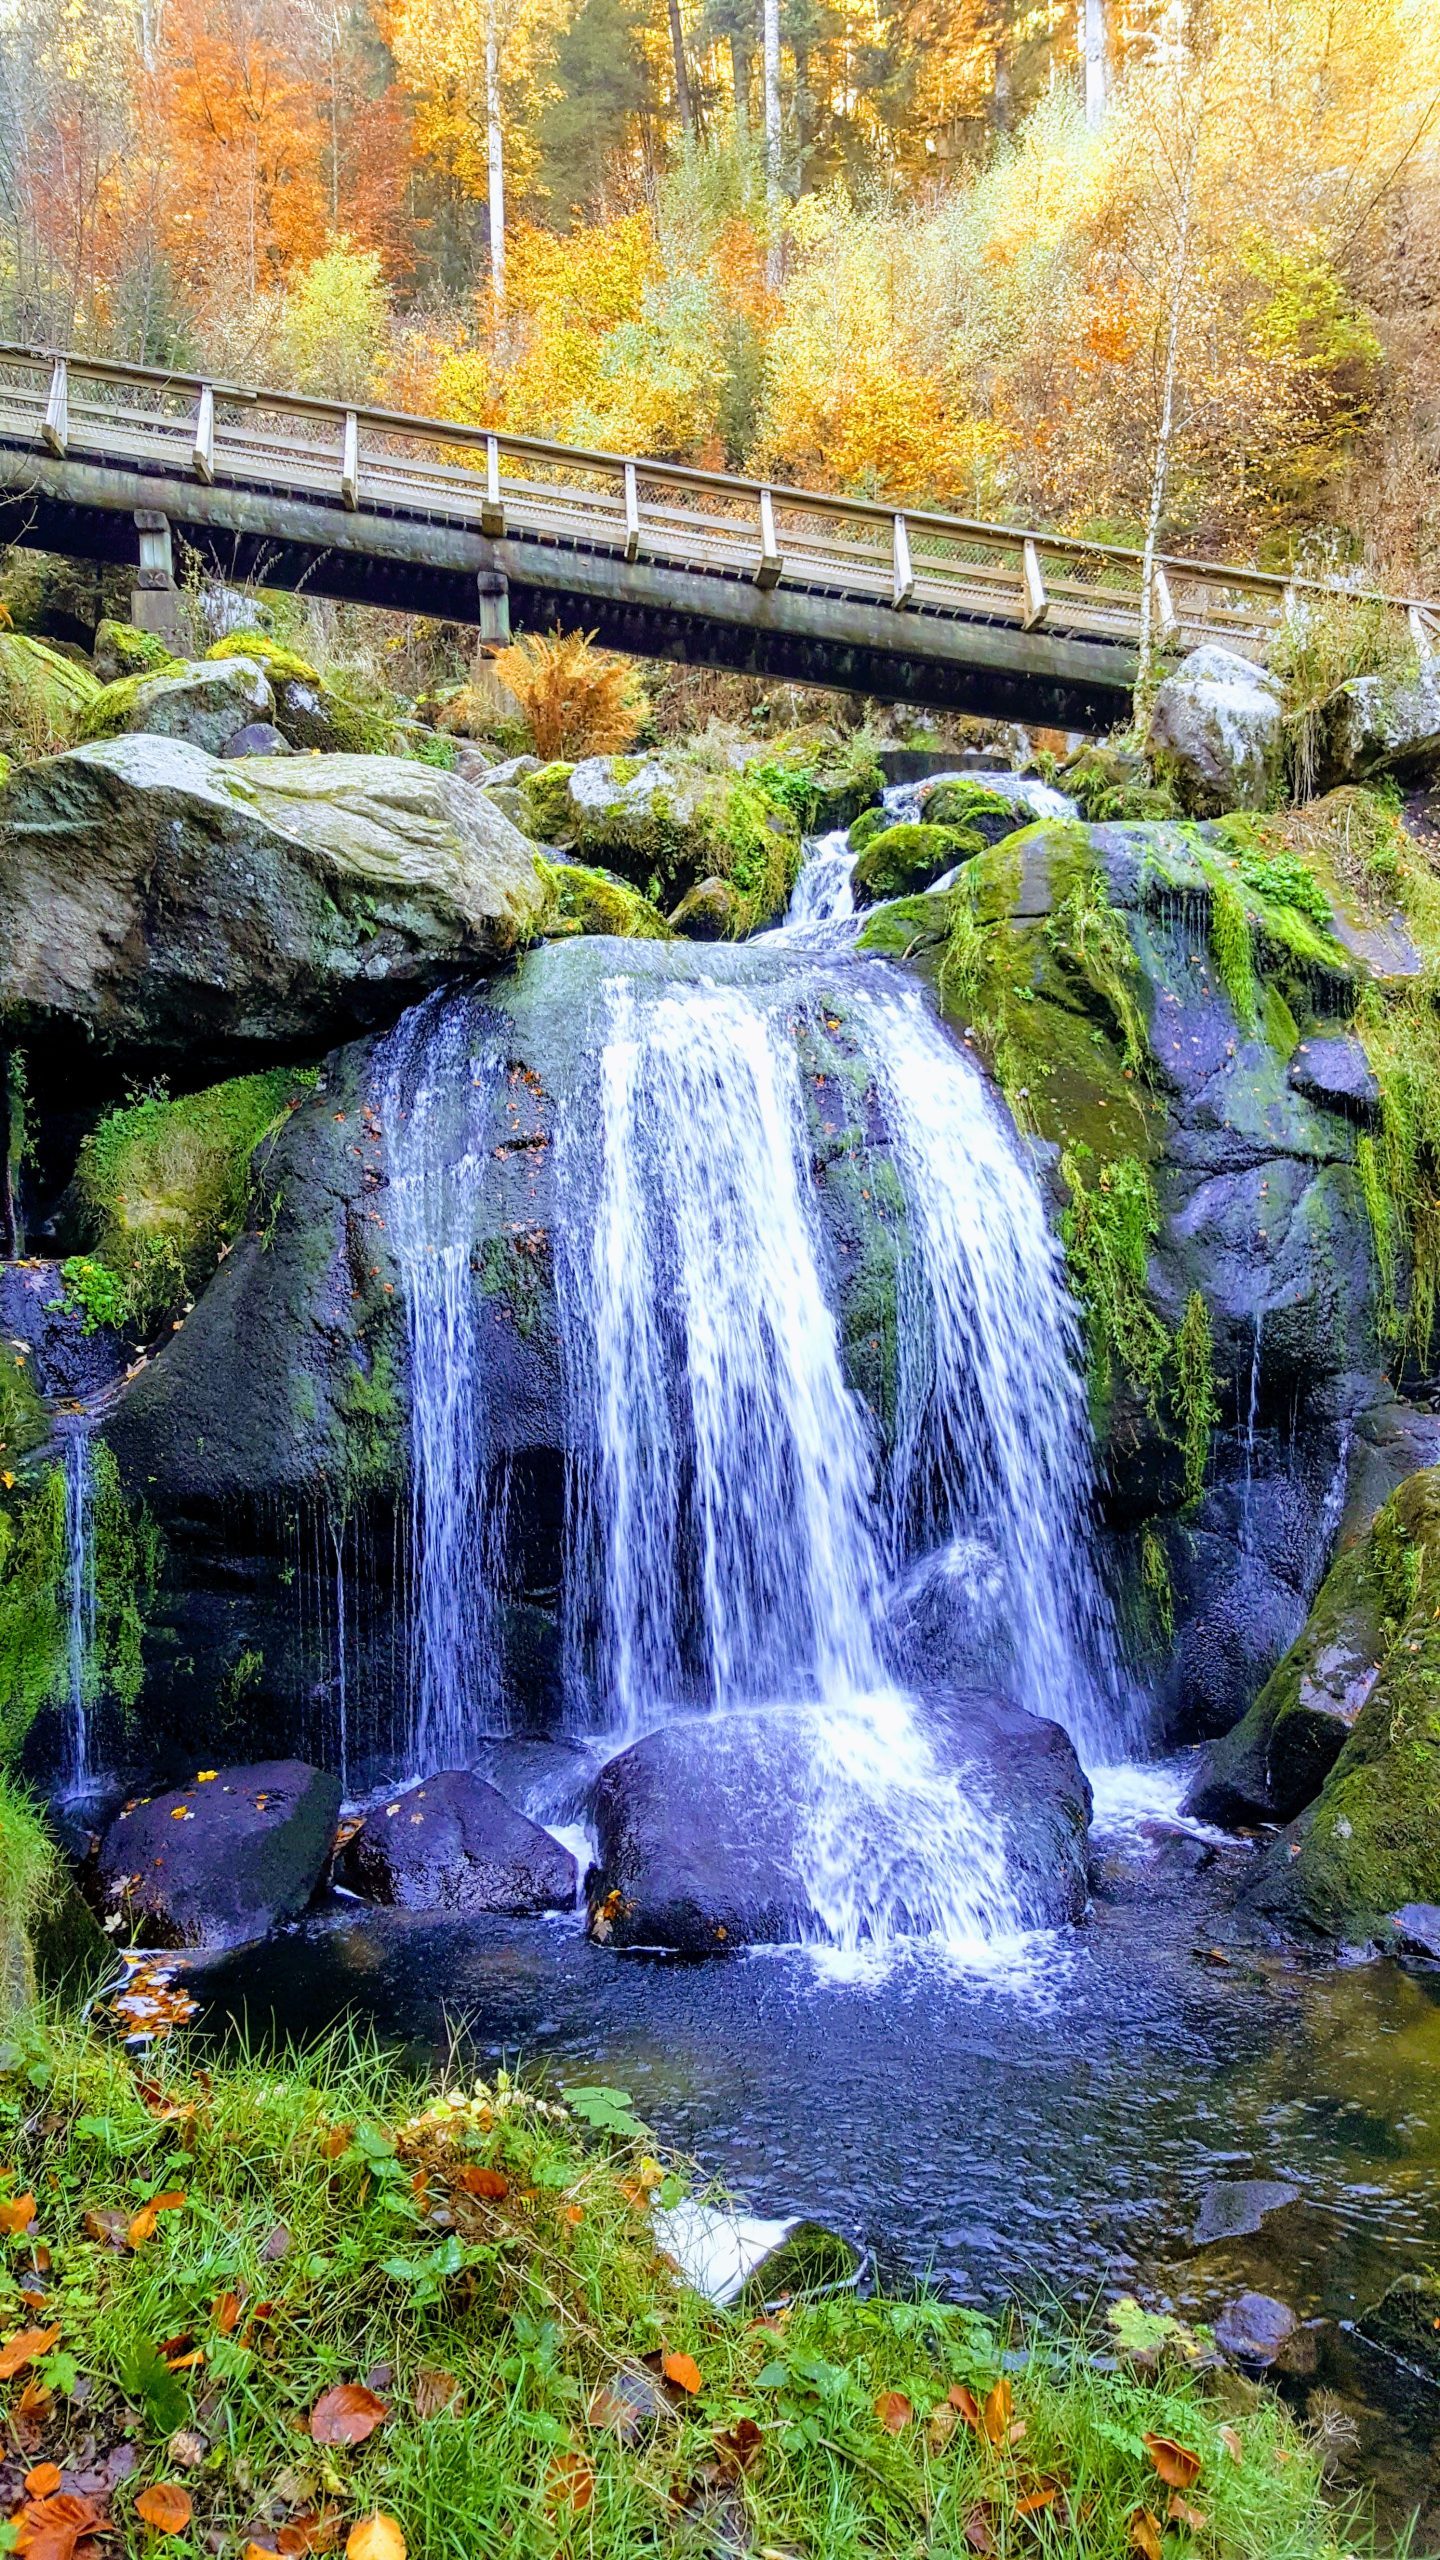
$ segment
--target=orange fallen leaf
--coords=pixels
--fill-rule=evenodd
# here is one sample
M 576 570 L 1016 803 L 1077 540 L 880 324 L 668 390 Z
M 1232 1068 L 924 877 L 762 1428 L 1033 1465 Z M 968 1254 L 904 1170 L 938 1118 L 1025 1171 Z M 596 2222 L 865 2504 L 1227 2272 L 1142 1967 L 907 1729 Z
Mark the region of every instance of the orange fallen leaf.
M 1015 2514 L 1022 2517 L 1041 2512 L 1054 2504 L 1058 2493 L 1057 2483 L 1042 2483 L 1018 2498 L 1015 2504 Z
M 982 2414 L 979 2401 L 968 2385 L 955 2384 L 950 2387 L 947 2397 L 949 2404 L 972 2429 L 980 2429 L 982 2422 Z
M 1140 2553 L 1143 2560 L 1162 2560 L 1161 2528 L 1159 2521 L 1148 2508 L 1141 2507 L 1134 2510 L 1129 2519 L 1129 2542 L 1131 2549 Z
M 664 2352 L 661 2361 L 663 2374 L 666 2380 L 676 2387 L 690 2394 L 699 2393 L 703 2387 L 703 2379 L 697 2363 L 687 2352 Z
M 236 2291 L 227 2290 L 217 2294 L 212 2304 L 211 2315 L 213 2323 L 222 2335 L 230 2335 L 238 2324 L 243 2307 L 241 2296 Z
M 1243 2443 L 1238 2430 L 1232 2425 L 1227 2423 L 1220 2426 L 1218 2430 L 1219 2440 L 1232 2460 L 1239 2465 L 1243 2460 Z
M 547 2472 L 546 2503 L 552 2506 L 567 2506 L 578 2513 L 588 2508 L 594 2496 L 595 2482 L 593 2470 L 586 2456 L 577 2450 L 562 2450 L 553 2456 Z
M 48 2461 L 38 2465 L 25 2475 L 24 2488 L 29 2498 L 38 2500 L 47 2498 L 60 2488 L 63 2476 L 59 2466 L 53 2462 Z
M 404 2535 L 396 2519 L 384 2511 L 375 2511 L 353 2526 L 346 2543 L 346 2560 L 406 2560 L 407 2547 Z
M 353 2138 L 353 2129 L 348 2125 L 332 2127 L 322 2139 L 320 2146 L 322 2156 L 332 2160 L 338 2158 L 349 2149 Z
M 141 2208 L 126 2227 L 126 2242 L 133 2251 L 143 2246 L 153 2234 L 158 2224 L 159 2216 L 157 2207 L 153 2203 Z
M 20 2331 L 0 2348 L 0 2380 L 10 2379 L 26 2366 L 51 2350 L 61 2336 L 61 2325 L 56 2323 L 46 2329 L 30 2328 Z
M 563 2217 L 566 2223 L 573 2227 L 578 2226 L 584 2222 L 585 2216 L 583 2207 L 572 2202 L 565 2207 Z
M 501 2201 L 509 2194 L 509 2183 L 504 2174 L 493 2168 L 468 2164 L 460 2170 L 459 2183 L 464 2190 L 473 2196 L 494 2201 Z
M 36 2216 L 36 2201 L 34 2193 L 29 2192 L 0 2203 L 0 2232 L 12 2237 L 22 2235 Z
M 172 2481 L 161 2481 L 141 2491 L 135 2502 L 137 2515 L 156 2532 L 166 2536 L 182 2533 L 190 2522 L 193 2510 L 190 2494 L 182 2485 Z
M 1202 2469 L 1201 2457 L 1171 2439 L 1146 2432 L 1142 2439 L 1157 2473 L 1166 2486 L 1176 2490 L 1190 2487 Z
M 86 2495 L 62 2492 L 49 2498 L 27 2504 L 15 2521 L 14 2551 L 29 2560 L 72 2560 L 77 2544 L 92 2537 L 109 2534 L 112 2530 L 102 2513 Z
M 1208 2520 L 1206 2514 L 1191 2505 L 1177 2492 L 1172 2492 L 1167 2508 L 1167 2520 L 1182 2526 L 1192 2532 L 1204 2531 Z
M 896 2389 L 879 2394 L 874 2403 L 876 2416 L 884 2429 L 891 2434 L 899 2434 L 911 2423 L 914 2415 L 913 2406 L 907 2397 Z
M 314 2442 L 330 2445 L 345 2445 L 363 2443 L 389 2415 L 389 2406 L 362 2384 L 343 2384 L 334 2386 L 321 2395 L 310 2415 L 309 2428 Z
M 1012 2410 L 1012 2387 L 1007 2377 L 1000 2377 L 987 2394 L 982 2413 L 983 2430 L 991 2445 L 998 2445 L 1011 2429 Z
M 184 2209 L 188 2201 L 186 2192 L 182 2190 L 167 2190 L 151 2199 L 151 2208 L 156 2214 Z

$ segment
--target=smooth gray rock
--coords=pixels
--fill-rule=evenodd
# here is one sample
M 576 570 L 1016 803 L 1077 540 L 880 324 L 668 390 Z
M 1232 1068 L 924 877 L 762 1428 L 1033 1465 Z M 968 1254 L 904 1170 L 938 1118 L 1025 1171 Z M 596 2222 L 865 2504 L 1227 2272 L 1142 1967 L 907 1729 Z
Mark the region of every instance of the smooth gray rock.
M 234 1945 L 265 1934 L 307 1907 L 329 1863 L 340 1802 L 339 1778 L 296 1759 L 230 1768 L 154 1799 L 138 1799 L 120 1812 L 106 1833 L 92 1874 L 91 1893 L 103 1919 L 119 1913 L 137 1943 L 166 1947 Z
M 128 1072 L 180 1069 L 189 1083 L 325 1046 L 354 1029 L 389 1019 L 433 986 L 509 955 L 543 908 L 531 846 L 482 793 L 431 767 L 384 757 L 253 758 L 225 763 L 180 740 L 139 733 L 77 748 L 18 772 L 6 790 L 0 823 L 0 891 L 9 927 L 0 950 L 0 1029 L 77 1084 L 86 1078 L 86 1052 Z
M 1191 652 L 1156 691 L 1144 745 L 1152 763 L 1173 783 L 1186 807 L 1198 816 L 1215 816 L 1237 808 L 1262 808 L 1271 801 L 1280 776 L 1284 741 L 1284 709 L 1280 685 L 1266 670 L 1233 652 L 1209 643 Z
M 1215 2342 L 1228 2358 L 1262 2368 L 1270 2366 L 1279 2360 L 1300 2326 L 1295 2313 L 1280 2301 L 1259 2293 L 1245 2292 L 1226 2305 L 1214 2323 Z
M 1202 2195 L 1192 2235 L 1196 2248 L 1258 2234 L 1268 2216 L 1301 2200 L 1301 2189 L 1272 2180 L 1227 2180 L 1214 2182 Z
M 183 741 L 210 754 L 218 754 L 240 728 L 269 720 L 275 702 L 267 675 L 257 662 L 238 657 L 221 661 L 203 661 L 146 677 L 121 679 L 103 690 L 91 705 L 82 724 L 82 736 L 93 741 L 130 734 L 144 734 Z
M 1431 667 L 1407 680 L 1379 673 L 1350 680 L 1322 709 L 1321 774 L 1326 786 L 1387 775 L 1408 783 L 1424 783 L 1440 773 L 1440 670 Z
M 1402 1906 L 1392 1914 L 1392 1924 L 1398 1949 L 1404 1955 L 1440 1962 L 1440 1905 L 1411 1903 Z
M 254 756 L 286 756 L 295 752 L 280 731 L 273 723 L 261 720 L 247 723 L 226 740 L 219 750 L 222 757 L 231 760 Z
M 547 1832 L 514 1809 L 494 1787 L 466 1770 L 445 1771 L 369 1810 L 359 1833 L 348 1843 L 337 1866 L 336 1880 L 371 1901 L 411 1911 L 527 1915 L 574 1906 L 578 1882 L 575 1859 Z

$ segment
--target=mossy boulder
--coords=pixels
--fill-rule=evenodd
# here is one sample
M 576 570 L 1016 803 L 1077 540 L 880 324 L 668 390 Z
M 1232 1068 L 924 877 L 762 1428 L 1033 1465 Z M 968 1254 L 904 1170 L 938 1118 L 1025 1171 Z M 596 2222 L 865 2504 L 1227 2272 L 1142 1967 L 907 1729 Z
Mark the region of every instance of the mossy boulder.
M 129 623 L 107 618 L 100 622 L 95 638 L 93 664 L 97 681 L 103 688 L 124 677 L 176 673 L 183 665 L 158 636 Z
M 997 791 L 983 776 L 959 776 L 941 779 L 920 794 L 920 816 L 926 824 L 975 834 L 988 847 L 1042 817 L 1054 813 L 1053 799 L 1041 786 L 1033 803 L 1021 795 Z
M 36 1074 L 64 1073 L 71 1090 L 121 1069 L 214 1077 L 318 1050 L 354 1029 L 389 1019 L 431 987 L 509 955 L 537 928 L 546 896 L 529 843 L 478 790 L 452 775 L 405 760 L 336 757 L 220 761 L 179 740 L 132 734 L 72 750 L 14 776 L 0 804 L 0 889 L 10 926 L 0 958 L 0 1026 L 31 1049 Z
M 1434 1597 L 1440 1573 L 1440 1468 L 1429 1468 L 1407 1479 L 1378 1513 L 1362 1548 L 1333 1569 L 1301 1647 L 1316 1662 L 1338 1626 L 1343 1629 L 1355 1689 L 1365 1688 L 1347 1736 L 1316 1801 L 1266 1849 L 1246 1899 L 1267 1914 L 1334 1939 L 1357 1942 L 1387 1933 L 1392 1915 L 1404 1905 L 1440 1903 L 1440 1628 Z
M 270 684 L 262 668 L 251 659 L 233 658 L 220 665 L 181 665 L 171 670 L 124 675 L 100 689 L 82 715 L 77 734 L 84 741 L 102 740 L 128 733 L 143 733 L 182 740 L 215 755 L 245 726 L 268 721 L 275 706 Z
M 1326 787 L 1383 778 L 1420 786 L 1440 778 L 1440 671 L 1429 665 L 1407 678 L 1377 673 L 1354 679 L 1339 688 L 1318 714 L 1320 771 Z
M 523 778 L 521 785 L 536 837 L 571 851 L 580 862 L 617 873 L 667 909 L 705 879 L 727 880 L 738 894 L 741 931 L 755 930 L 784 911 L 801 859 L 800 820 L 788 796 L 771 791 L 756 770 L 678 756 L 666 757 L 595 756 L 574 765 L 553 764 Z
M 261 666 L 272 689 L 274 722 L 288 742 L 298 749 L 329 754 L 394 755 L 403 741 L 393 703 L 380 696 L 365 700 L 353 689 L 354 679 L 325 678 L 309 661 L 257 629 L 234 630 L 212 645 L 206 656 L 212 661 L 249 660 Z
M 0 631 L 0 740 L 11 753 L 43 754 L 70 742 L 100 688 L 91 671 L 47 643 L 13 631 Z
M 847 837 L 848 848 L 852 854 L 859 855 L 877 834 L 885 830 L 891 823 L 890 814 L 881 806 L 870 806 L 863 810 L 849 826 Z
M 657 908 L 635 888 L 612 873 L 574 863 L 536 863 L 549 895 L 543 930 L 549 933 L 564 931 L 629 938 L 668 939 L 670 928 Z
M 975 829 L 904 820 L 870 834 L 856 862 L 852 881 L 857 903 L 861 906 L 925 890 L 950 870 L 984 850 L 986 839 Z
M 1083 818 L 1096 823 L 1127 823 L 1178 818 L 1184 813 L 1173 787 L 1154 777 L 1144 756 L 1113 746 L 1086 744 L 1053 768 L 1054 785 L 1075 801 Z
M 703 941 L 715 941 L 733 938 L 744 930 L 745 914 L 742 897 L 730 881 L 712 877 L 701 881 L 688 891 L 673 910 L 669 919 L 670 929 L 676 934 Z

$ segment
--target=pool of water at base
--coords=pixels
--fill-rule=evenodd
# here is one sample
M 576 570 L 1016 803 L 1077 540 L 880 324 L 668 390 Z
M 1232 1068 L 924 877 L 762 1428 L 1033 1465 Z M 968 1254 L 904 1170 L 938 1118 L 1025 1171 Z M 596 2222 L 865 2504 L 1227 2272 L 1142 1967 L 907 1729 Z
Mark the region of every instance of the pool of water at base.
M 587 1943 L 574 1922 L 440 1921 L 340 1904 L 270 1941 L 192 1972 L 211 2029 L 306 2038 L 350 2014 L 420 2061 L 545 2066 L 562 2082 L 601 2079 L 626 2089 L 658 2133 L 761 2213 L 810 2212 L 871 2246 L 881 2277 L 992 2305 L 1010 2297 L 1080 2306 L 1131 2288 L 1200 2319 L 1246 2288 L 1276 2294 L 1316 2326 L 1314 2370 L 1284 2385 L 1302 2411 L 1327 2412 L 1346 2465 L 1376 2499 L 1387 2535 L 1419 2509 L 1417 2551 L 1440 2549 L 1440 2395 L 1364 2345 L 1347 2326 L 1398 2274 L 1440 2262 L 1440 1972 L 1314 1960 L 1245 1942 L 1229 1916 L 1247 1855 L 1146 1818 L 1143 1803 L 1099 1851 L 1097 1896 L 1088 1923 L 988 1979 L 922 1955 L 848 1974 L 801 1950 L 695 1963 L 610 1954 Z M 1280 2179 L 1300 2194 L 1252 2237 L 1197 2249 L 1192 2238 L 1201 2196 L 1216 2180 Z

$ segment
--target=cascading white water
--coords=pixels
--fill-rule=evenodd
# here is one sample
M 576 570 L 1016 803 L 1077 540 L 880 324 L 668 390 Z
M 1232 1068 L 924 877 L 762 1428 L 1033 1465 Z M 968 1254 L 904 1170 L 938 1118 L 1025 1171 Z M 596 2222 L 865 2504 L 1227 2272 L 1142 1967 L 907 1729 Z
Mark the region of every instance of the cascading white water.
M 475 1262 L 488 1121 L 503 1065 L 494 1046 L 476 1042 L 470 1005 L 462 998 L 440 998 L 404 1016 L 381 1053 L 380 1102 L 389 1166 L 388 1234 L 403 1276 L 409 1347 L 412 1758 L 418 1775 L 469 1760 L 476 1737 L 497 1712 L 491 1620 L 493 1579 L 484 1479 L 483 1397 L 476 1371 Z
M 978 1538 L 995 1558 L 1014 1649 L 1010 1679 L 1019 1704 L 1065 1725 L 1087 1767 L 1113 1758 L 1131 1741 L 1132 1698 L 1115 1676 L 1116 1644 L 1085 1536 L 1091 1489 L 1090 1445 L 1075 1315 L 1041 1197 L 977 1072 L 945 1034 L 915 987 L 857 982 L 847 1002 L 873 1075 L 906 1199 L 911 1249 L 902 1266 L 900 1406 L 890 1475 L 897 1557 Z
M 94 1682 L 94 1653 L 97 1630 L 97 1593 L 93 1520 L 93 1456 L 88 1418 L 72 1417 L 63 1439 L 66 1630 L 66 1671 L 69 1717 L 66 1783 L 70 1793 L 82 1793 L 92 1779 L 89 1724 Z
M 816 1935 L 843 1946 L 918 1935 L 966 1949 L 1017 1932 L 1024 1917 L 1007 1872 L 1004 1810 L 988 1803 L 886 1665 L 890 1573 L 907 1547 L 971 1536 L 992 1564 L 1012 1634 L 1013 1683 L 1025 1705 L 1068 1725 L 1083 1751 L 1113 1744 L 1115 1708 L 1090 1668 L 1109 1634 L 1085 1544 L 1086 1420 L 1074 1362 L 1075 1324 L 1034 1178 L 1007 1139 L 975 1067 L 936 1027 L 917 991 L 895 992 L 853 968 L 840 996 L 799 972 L 699 974 L 678 979 L 646 965 L 606 986 L 597 1086 L 568 1117 L 559 1194 L 571 1226 L 557 1261 L 582 1464 L 576 1480 L 568 1589 L 571 1683 L 614 1746 L 685 1712 L 804 1702 L 811 1710 L 804 1866 Z M 797 1034 L 836 1001 L 874 1081 L 908 1213 L 899 1443 L 887 1475 L 873 1422 L 847 1383 L 815 1190 Z M 587 1214 L 579 1164 L 598 1113 L 601 1161 Z

